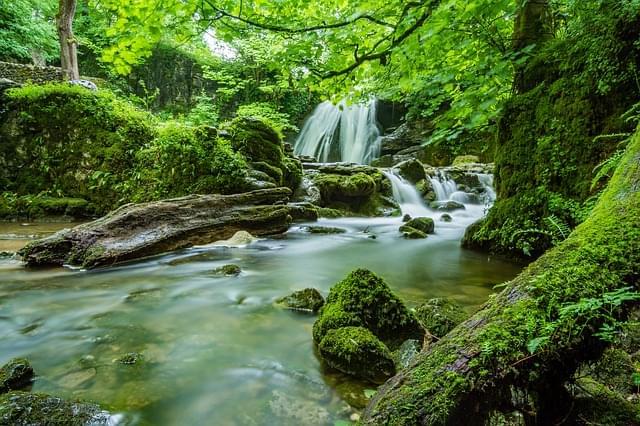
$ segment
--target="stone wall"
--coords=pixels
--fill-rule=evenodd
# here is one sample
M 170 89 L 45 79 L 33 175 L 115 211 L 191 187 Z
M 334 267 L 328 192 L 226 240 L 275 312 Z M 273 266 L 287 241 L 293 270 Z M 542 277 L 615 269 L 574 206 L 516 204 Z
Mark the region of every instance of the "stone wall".
M 4 62 L 0 62 L 0 78 L 5 78 L 21 84 L 32 82 L 40 84 L 55 81 L 61 81 L 63 78 L 63 74 L 61 68 L 48 66 L 42 67 L 25 64 L 12 63 Z

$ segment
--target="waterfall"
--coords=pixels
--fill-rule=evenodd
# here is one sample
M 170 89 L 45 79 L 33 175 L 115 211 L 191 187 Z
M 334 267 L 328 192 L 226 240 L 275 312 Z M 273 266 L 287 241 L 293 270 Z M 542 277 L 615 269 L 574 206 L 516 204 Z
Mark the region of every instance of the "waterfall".
M 451 197 L 456 193 L 456 198 L 460 198 L 457 189 L 457 185 L 455 181 L 441 172 L 442 171 L 438 171 L 437 175 L 429 178 L 433 189 L 436 195 L 436 201 L 445 201 L 450 199 L 458 201 Z
M 413 185 L 392 171 L 385 171 L 383 172 L 391 183 L 392 187 L 393 198 L 397 201 L 403 214 L 408 214 L 414 217 L 423 216 L 430 213 L 429 212 L 420 194 L 414 185 Z
M 494 178 L 492 174 L 480 173 L 476 176 L 478 176 L 479 181 L 485 190 L 485 202 L 492 204 L 496 199 L 496 193 L 493 185 L 494 183 Z
M 337 161 L 367 164 L 379 156 L 381 135 L 376 118 L 377 112 L 375 99 L 367 104 L 348 105 L 343 100 L 337 106 L 328 101 L 321 103 L 307 120 L 294 145 L 294 150 L 297 155 L 303 155 L 315 157 L 321 162 Z

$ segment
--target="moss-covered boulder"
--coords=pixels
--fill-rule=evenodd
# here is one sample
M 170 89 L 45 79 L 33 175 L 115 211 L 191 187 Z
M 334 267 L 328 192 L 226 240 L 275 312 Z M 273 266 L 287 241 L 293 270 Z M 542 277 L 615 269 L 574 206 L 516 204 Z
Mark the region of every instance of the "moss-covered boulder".
M 415 159 L 410 159 L 399 164 L 394 167 L 394 169 L 401 177 L 410 182 L 414 184 L 418 183 L 420 181 L 425 180 L 426 176 L 425 170 L 421 162 Z
M 412 228 L 420 231 L 426 234 L 430 234 L 434 233 L 435 227 L 434 222 L 432 218 L 422 217 L 417 217 L 419 218 L 414 218 L 405 223 L 400 229 L 402 233 L 405 229 L 402 228 Z
M 442 298 L 435 298 L 429 300 L 420 306 L 415 311 L 415 315 L 424 328 L 433 335 L 440 338 L 444 336 L 456 326 L 467 318 L 467 314 L 460 305 L 448 299 Z
M 233 149 L 240 153 L 250 161 L 253 168 L 265 173 L 279 186 L 286 186 L 294 190 L 300 185 L 302 178 L 302 163 L 285 151 L 281 135 L 263 119 L 249 117 L 238 117 L 226 126 Z
M 358 377 L 377 383 L 382 383 L 395 373 L 395 367 L 391 352 L 375 335 L 365 328 L 361 327 L 344 327 L 336 329 L 329 330 L 320 342 L 318 346 L 320 354 L 329 366 L 344 373 Z
M 424 331 L 413 314 L 409 311 L 398 297 L 393 294 L 382 278 L 372 272 L 365 269 L 357 269 L 332 287 L 318 318 L 313 327 L 313 333 L 314 341 L 319 344 L 327 333 L 331 330 L 349 326 L 364 327 L 370 331 L 392 350 L 399 346 L 407 339 L 416 339 L 421 340 L 424 336 Z
M 83 426 L 88 424 L 97 425 L 105 425 L 112 424 L 113 420 L 107 412 L 100 409 L 97 405 L 81 402 L 66 401 L 60 398 L 43 394 L 35 394 L 17 391 L 0 395 L 0 424 L 6 425 L 43 426 Z
M 293 293 L 275 301 L 277 305 L 283 308 L 296 311 L 317 313 L 326 301 L 324 299 L 317 289 L 307 288 Z
M 0 368 L 0 394 L 8 392 L 12 390 L 19 390 L 28 387 L 32 382 L 34 375 L 34 371 L 29 362 L 25 359 L 20 358 L 16 358 L 11 360 Z
M 390 184 L 385 176 L 377 169 L 367 166 L 360 166 L 340 164 L 331 166 L 324 166 L 309 172 L 307 176 L 312 187 L 319 192 L 319 200 L 315 201 L 322 207 L 344 212 L 340 215 L 380 216 L 392 214 L 397 212 L 397 205 L 393 199 Z

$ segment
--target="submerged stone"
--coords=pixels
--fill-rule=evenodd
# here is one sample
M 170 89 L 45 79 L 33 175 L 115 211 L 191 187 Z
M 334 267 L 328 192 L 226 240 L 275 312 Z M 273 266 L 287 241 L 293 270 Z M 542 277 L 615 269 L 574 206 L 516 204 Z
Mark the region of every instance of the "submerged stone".
M 409 239 L 424 239 L 428 238 L 428 234 L 409 226 L 401 226 L 399 230 L 403 235 L 404 238 Z
M 325 302 L 321 294 L 316 289 L 308 288 L 303 290 L 297 291 L 285 297 L 276 300 L 276 304 L 284 308 L 297 311 L 310 312 L 314 313 L 318 312 Z
M 0 368 L 0 393 L 4 393 L 13 390 L 19 390 L 28 387 L 32 382 L 34 375 L 33 369 L 28 360 L 21 358 L 16 358 L 11 360 Z
M 347 232 L 345 229 L 336 227 L 314 226 L 306 226 L 301 228 L 303 230 L 309 233 L 314 234 L 341 234 Z
M 452 222 L 453 220 L 452 216 L 448 214 L 444 213 L 440 218 L 440 221 L 443 222 Z
M 60 398 L 43 394 L 38 394 L 15 391 L 0 396 L 0 424 L 7 425 L 63 425 L 67 426 L 102 425 L 114 424 L 114 418 L 107 412 L 100 409 L 97 405 L 75 401 L 66 401 Z
M 441 338 L 467 318 L 467 314 L 459 304 L 448 299 L 442 298 L 435 298 L 429 300 L 420 306 L 415 310 L 415 314 L 418 319 L 424 328 L 430 332 L 434 336 Z
M 413 314 L 389 288 L 382 278 L 367 269 L 357 269 L 332 287 L 318 318 L 313 327 L 313 333 L 314 341 L 319 344 L 329 330 L 352 326 L 357 326 L 366 328 L 393 350 L 408 339 L 422 340 L 424 336 L 424 331 Z
M 465 206 L 461 203 L 451 200 L 446 201 L 435 201 L 430 204 L 430 208 L 440 211 L 446 211 L 448 212 L 458 210 L 464 210 Z
M 118 358 L 117 362 L 124 365 L 130 365 L 139 364 L 143 362 L 144 358 L 142 354 L 134 352 L 130 353 L 128 353 Z
M 242 272 L 241 268 L 237 265 L 233 264 L 229 264 L 217 268 L 212 272 L 217 275 L 228 276 L 238 276 Z
M 395 366 L 389 349 L 370 331 L 362 327 L 343 327 L 328 331 L 318 346 L 321 355 L 328 365 L 344 373 L 362 378 L 377 383 L 382 383 L 395 373 Z

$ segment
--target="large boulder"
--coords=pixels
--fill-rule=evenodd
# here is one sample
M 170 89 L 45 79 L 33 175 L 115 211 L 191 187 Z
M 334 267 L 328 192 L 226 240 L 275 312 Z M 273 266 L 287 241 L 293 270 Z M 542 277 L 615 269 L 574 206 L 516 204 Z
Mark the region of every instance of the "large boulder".
M 318 346 L 320 355 L 329 366 L 344 373 L 365 379 L 375 383 L 382 383 L 395 373 L 395 367 L 391 352 L 375 335 L 365 328 L 361 327 L 343 327 L 336 329 L 329 330 Z
M 12 390 L 19 390 L 29 386 L 34 378 L 34 372 L 32 367 L 26 359 L 16 358 L 11 360 L 0 368 L 0 394 L 8 392 Z
M 243 230 L 257 236 L 262 236 L 283 233 L 288 229 L 291 218 L 287 202 L 290 192 L 286 187 L 232 195 L 198 195 L 135 205 L 126 205 L 98 220 L 58 232 L 44 239 L 30 243 L 19 252 L 28 265 L 76 265 L 88 268 L 109 265 L 191 246 L 207 244 L 232 237 L 238 231 Z
M 423 339 L 424 331 L 415 317 L 389 288 L 382 278 L 372 272 L 365 269 L 357 269 L 332 287 L 318 318 L 313 327 L 313 338 L 318 345 L 330 330 L 349 326 L 364 327 L 370 331 L 393 351 L 408 339 Z

